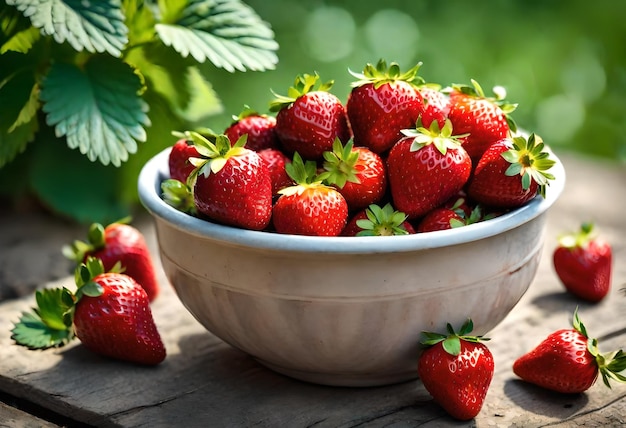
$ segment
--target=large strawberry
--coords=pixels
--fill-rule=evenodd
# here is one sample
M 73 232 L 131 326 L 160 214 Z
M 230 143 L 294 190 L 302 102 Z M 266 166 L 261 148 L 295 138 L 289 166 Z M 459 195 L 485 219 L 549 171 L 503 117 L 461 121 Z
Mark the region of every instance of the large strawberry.
M 390 189 L 394 205 L 398 210 L 407 214 L 410 220 L 424 215 L 433 209 L 438 207 L 460 191 L 469 179 L 471 168 L 471 160 L 455 136 L 452 136 L 452 127 L 448 119 L 445 125 L 440 131 L 436 121 L 432 122 L 430 130 L 421 127 L 415 130 L 403 130 L 405 137 L 396 143 L 390 151 L 387 160 L 387 169 Z
M 130 219 L 124 219 L 106 226 L 96 223 L 92 224 L 89 229 L 87 242 L 76 240 L 70 245 L 64 246 L 62 250 L 64 255 L 78 264 L 84 263 L 90 255 L 101 260 L 106 271 L 111 270 L 115 264 L 120 263 L 126 274 L 131 277 L 143 287 L 151 301 L 156 298 L 160 290 L 154 265 L 148 246 L 142 233 L 134 227 L 125 223 Z
M 510 132 L 516 132 L 516 126 L 510 115 L 518 105 L 505 102 L 506 93 L 505 89 L 499 86 L 494 88 L 495 97 L 487 97 L 478 82 L 471 80 L 472 85 L 453 85 L 450 92 L 448 117 L 452 122 L 455 131 L 459 134 L 469 134 L 464 140 L 464 147 L 474 162 L 477 162 L 487 148 L 495 141 L 508 137 Z
M 317 236 L 338 236 L 346 225 L 348 214 L 348 207 L 344 198 L 335 188 L 326 185 L 318 178 L 316 163 L 311 160 L 304 162 L 299 153 L 295 153 L 292 162 L 285 166 L 287 171 L 296 184 L 278 191 L 280 195 L 273 208 L 273 225 L 278 233 Z
M 417 72 L 422 63 L 419 63 L 405 73 L 401 73 L 398 63 L 393 62 L 388 68 L 385 61 L 381 59 L 376 66 L 367 63 L 362 73 L 350 72 L 357 80 L 352 83 L 353 88 L 346 103 L 346 109 L 356 145 L 365 146 L 379 154 L 385 152 L 402 137 L 401 130 L 415 127 L 417 120 L 424 109 L 424 100 L 412 83 L 419 80 Z
M 555 176 L 547 172 L 556 162 L 550 158 L 549 152 L 544 149 L 544 144 L 541 139 L 533 133 L 527 139 L 521 136 L 510 139 L 506 138 L 493 143 L 485 152 L 474 169 L 472 177 L 467 188 L 469 197 L 486 206 L 501 208 L 513 208 L 523 205 L 538 194 L 545 196 L 546 187 Z
M 351 211 L 357 211 L 380 201 L 386 192 L 387 182 L 386 169 L 383 161 L 379 155 L 365 147 L 355 147 L 351 139 L 344 147 L 338 138 L 333 145 L 333 150 L 325 152 L 323 166 L 326 171 L 319 176 L 326 183 L 336 187 L 346 200 Z
M 12 337 L 18 344 L 34 349 L 43 349 L 63 346 L 76 337 L 90 350 L 104 356 L 145 365 L 156 365 L 163 361 L 166 356 L 166 351 L 152 315 L 147 294 L 139 284 L 129 276 L 121 273 L 105 272 L 101 260 L 91 257 L 85 263 L 77 267 L 75 276 L 77 288 L 75 294 L 66 288 L 45 289 L 37 291 L 36 296 L 37 306 L 32 313 L 23 313 L 19 321 L 12 330 Z
M 226 129 L 224 133 L 229 139 L 231 144 L 235 144 L 243 135 L 248 135 L 245 147 L 252 150 L 257 151 L 270 148 L 276 149 L 280 146 L 275 131 L 276 120 L 275 117 L 262 114 L 246 106 L 242 112 L 237 116 L 233 116 L 233 121 Z
M 494 373 L 494 361 L 492 353 L 482 341 L 489 340 L 478 336 L 469 336 L 474 324 L 468 319 L 457 334 L 449 323 L 447 327 L 449 333 L 443 334 L 424 332 L 425 339 L 421 343 L 427 346 L 418 359 L 418 374 L 424 386 L 436 402 L 451 416 L 460 420 L 468 420 L 473 418 L 480 412 Z
M 395 210 L 391 204 L 387 203 L 384 207 L 374 204 L 358 212 L 353 216 L 349 220 L 342 232 L 340 236 L 389 236 L 413 234 L 415 233 L 413 226 L 406 220 L 407 216 L 405 214 Z
M 267 164 L 255 151 L 245 148 L 246 136 L 241 137 L 233 146 L 225 135 L 211 135 L 203 136 L 194 132 L 189 132 L 201 157 L 190 159 L 196 168 L 189 178 L 194 181 L 193 190 L 194 199 L 197 211 L 212 220 L 224 224 L 247 229 L 262 230 L 269 224 L 272 210 L 272 185 L 270 173 Z
M 576 309 L 573 319 L 573 328 L 557 330 L 550 334 L 536 347 L 516 360 L 513 365 L 513 370 L 515 374 L 525 381 L 532 383 L 544 388 L 563 393 L 580 393 L 585 391 L 593 385 L 600 373 L 605 385 L 610 387 L 610 379 L 620 382 L 626 382 L 626 376 L 619 373 L 626 369 L 626 355 L 622 350 L 605 354 L 599 354 L 597 339 L 589 338 L 585 327 L 582 323 Z
M 346 143 L 351 136 L 345 108 L 339 99 L 329 91 L 332 86 L 332 81 L 319 85 L 319 76 L 306 74 L 297 76 L 293 87 L 289 88 L 287 96 L 274 94 L 276 98 L 270 103 L 270 110 L 277 113 L 275 131 L 284 150 L 289 154 L 297 152 L 305 159 L 318 160 L 322 158 L 323 152 L 332 150 L 333 141 L 337 138 Z
M 612 249 L 609 243 L 595 234 L 593 223 L 583 223 L 578 232 L 565 234 L 559 237 L 559 242 L 553 253 L 553 264 L 555 271 L 562 283 L 569 292 L 585 300 L 592 302 L 599 302 L 610 292 L 612 263 Z

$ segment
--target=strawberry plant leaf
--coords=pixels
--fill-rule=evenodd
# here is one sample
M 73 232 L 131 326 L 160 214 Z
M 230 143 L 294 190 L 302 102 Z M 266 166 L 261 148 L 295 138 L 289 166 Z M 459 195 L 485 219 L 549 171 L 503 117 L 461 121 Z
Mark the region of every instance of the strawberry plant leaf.
M 148 105 L 139 97 L 143 87 L 141 79 L 128 64 L 111 57 L 93 57 L 82 69 L 72 64 L 58 63 L 53 64 L 43 83 L 41 98 L 44 103 L 43 109 L 47 116 L 47 122 L 55 127 L 56 136 L 66 136 L 68 146 L 73 149 L 77 149 L 91 161 L 99 160 L 103 165 L 111 164 L 118 166 L 128 159 L 129 154 L 137 152 L 137 141 L 143 142 L 146 138 L 145 126 L 150 126 L 147 114 Z
M 268 24 L 261 20 L 254 10 L 239 0 L 190 0 L 184 8 L 165 10 L 164 2 L 159 2 L 163 21 L 155 25 L 157 34 L 165 45 L 170 46 L 182 56 L 186 58 L 190 55 L 201 64 L 207 61 L 230 72 L 251 70 L 260 71 L 274 69 L 278 60 L 275 52 L 279 47 L 274 38 L 274 34 Z
M 125 17 L 121 11 L 121 0 L 103 0 L 95 2 L 86 2 L 79 0 L 7 0 L 6 3 L 16 7 L 25 17 L 29 18 L 33 26 L 38 29 L 44 36 L 52 36 L 56 42 L 60 44 L 67 42 L 77 51 L 106 52 L 115 57 L 119 57 L 128 40 L 127 36 L 128 30 L 124 22 Z

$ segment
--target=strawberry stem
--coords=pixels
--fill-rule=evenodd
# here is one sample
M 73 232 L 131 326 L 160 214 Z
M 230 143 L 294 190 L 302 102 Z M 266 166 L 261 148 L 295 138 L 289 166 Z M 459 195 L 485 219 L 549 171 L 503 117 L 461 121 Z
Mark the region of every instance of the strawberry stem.
M 427 347 L 432 346 L 441 342 L 445 351 L 454 356 L 459 356 L 461 349 L 461 340 L 477 343 L 481 341 L 487 341 L 491 339 L 481 336 L 470 336 L 469 334 L 473 329 L 473 321 L 469 317 L 460 328 L 459 333 L 455 332 L 451 324 L 447 322 L 447 334 L 429 332 L 423 331 L 422 333 L 425 339 L 420 342 Z

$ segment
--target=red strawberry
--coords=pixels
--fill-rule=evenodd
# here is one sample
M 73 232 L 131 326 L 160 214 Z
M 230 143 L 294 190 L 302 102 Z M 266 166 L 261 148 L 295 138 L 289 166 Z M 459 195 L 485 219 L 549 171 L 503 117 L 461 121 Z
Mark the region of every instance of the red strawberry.
M 429 128 L 433 120 L 436 120 L 442 129 L 445 124 L 445 120 L 447 119 L 449 110 L 450 109 L 449 96 L 440 91 L 439 85 L 428 83 L 417 85 L 417 90 L 422 96 L 424 104 L 424 108 L 420 118 L 423 127 Z
M 466 85 L 454 85 L 450 94 L 450 105 L 448 116 L 452 123 L 456 134 L 469 134 L 464 141 L 464 147 L 474 162 L 477 162 L 487 148 L 495 141 L 508 137 L 510 131 L 515 132 L 517 127 L 509 115 L 518 106 L 504 102 L 506 91 L 501 87 L 494 87 L 495 98 L 486 97 L 481 87 L 476 81 L 472 80 L 472 86 Z
M 583 223 L 579 232 L 564 235 L 559 238 L 559 243 L 553 254 L 553 262 L 554 268 L 559 278 L 567 290 L 578 297 L 591 302 L 597 302 L 603 299 L 610 291 L 612 262 L 612 249 L 609 243 L 594 234 L 594 225 L 590 223 Z
M 105 273 L 101 260 L 89 256 L 87 263 L 78 266 L 75 274 L 77 289 L 74 294 L 66 288 L 48 289 L 37 291 L 37 307 L 33 313 L 24 313 L 12 331 L 12 337 L 18 344 L 34 349 L 43 349 L 63 346 L 76 337 L 90 350 L 104 356 L 145 365 L 156 365 L 163 361 L 166 356 L 166 351 L 154 321 L 146 292 L 138 283 L 129 276 L 121 273 L 109 272 Z
M 280 195 L 273 208 L 273 223 L 277 233 L 316 236 L 338 236 L 345 226 L 348 215 L 348 206 L 342 195 L 334 188 L 323 184 L 317 176 L 315 161 L 304 162 L 297 152 L 292 162 L 286 166 L 287 171 L 297 185 L 285 188 L 279 191 Z
M 276 119 L 273 116 L 263 115 L 247 107 L 237 116 L 233 116 L 233 121 L 224 133 L 229 139 L 231 144 L 235 144 L 243 135 L 247 135 L 246 148 L 256 151 L 271 148 L 275 149 L 279 147 L 278 139 L 275 132 Z
M 258 152 L 259 156 L 266 162 L 271 176 L 272 186 L 272 194 L 277 195 L 278 191 L 285 187 L 293 185 L 293 181 L 286 172 L 285 165 L 292 161 L 281 150 L 268 148 L 269 149 L 264 149 Z
M 491 351 L 480 341 L 489 340 L 480 336 L 467 336 L 473 328 L 473 323 L 469 319 L 462 327 L 459 333 L 455 333 L 450 324 L 447 325 L 448 335 L 424 332 L 425 339 L 422 343 L 429 347 L 423 351 L 418 361 L 418 374 L 424 386 L 438 404 L 451 416 L 460 420 L 468 420 L 473 418 L 480 412 L 494 373 L 494 361 Z
M 559 330 L 552 333 L 535 348 L 517 359 L 514 363 L 513 368 L 514 373 L 525 381 L 532 383 L 544 388 L 563 393 L 581 393 L 590 388 L 595 382 L 599 373 L 601 374 L 604 384 L 610 388 L 610 379 L 626 383 L 626 376 L 618 373 L 626 369 L 626 354 L 621 350 L 607 354 L 599 354 L 597 339 L 590 339 L 584 326 L 575 310 L 573 321 L 573 328 Z
M 546 187 L 553 176 L 546 171 L 556 163 L 549 156 L 540 137 L 531 134 L 527 140 L 523 137 L 516 137 L 512 139 L 503 139 L 493 143 L 483 155 L 474 169 L 473 175 L 467 188 L 468 196 L 481 204 L 492 207 L 505 208 L 514 208 L 524 204 L 539 194 L 544 196 Z
M 131 225 L 123 223 L 129 219 L 126 219 L 104 226 L 98 223 L 92 224 L 89 229 L 87 242 L 75 240 L 71 245 L 63 246 L 63 255 L 79 264 L 84 263 L 90 255 L 101 260 L 106 271 L 110 271 L 119 262 L 126 275 L 130 276 L 145 289 L 150 301 L 154 300 L 160 291 L 155 269 L 148 246 L 142 233 Z
M 414 234 L 415 230 L 410 223 L 406 221 L 406 215 L 394 209 L 391 204 L 387 204 L 382 208 L 376 204 L 372 204 L 367 208 L 360 211 L 349 220 L 342 232 L 340 236 L 388 236 Z
M 206 137 L 191 131 L 190 135 L 201 157 L 190 159 L 196 167 L 190 178 L 196 180 L 193 189 L 194 199 L 197 211 L 214 221 L 241 228 L 256 230 L 263 230 L 270 222 L 272 207 L 272 185 L 270 173 L 267 164 L 255 151 L 245 148 L 246 136 L 241 137 L 232 147 L 228 138 L 224 135 L 214 135 Z
M 467 210 L 469 209 L 464 198 L 458 198 L 456 202 L 448 206 L 445 204 L 441 207 L 433 210 L 423 217 L 417 227 L 419 233 L 441 230 L 445 230 L 465 226 L 496 217 L 495 213 L 484 214 L 481 206 L 477 205 L 468 214 Z
M 185 138 L 181 138 L 173 145 L 168 158 L 168 164 L 171 178 L 179 181 L 185 183 L 187 179 L 195 167 L 189 162 L 189 158 L 198 156 L 198 152 L 192 143 Z
M 350 210 L 357 211 L 377 202 L 386 194 L 387 180 L 385 166 L 380 156 L 365 147 L 354 147 L 351 139 L 344 147 L 338 139 L 333 143 L 333 150 L 324 153 L 324 161 L 323 166 L 325 170 L 319 177 L 327 184 L 334 186 L 344 197 Z
M 424 101 L 411 82 L 420 78 L 416 75 L 421 63 L 402 74 L 397 63 L 391 63 L 388 68 L 384 60 L 380 60 L 375 68 L 371 63 L 366 65 L 362 73 L 349 72 L 358 80 L 352 83 L 353 88 L 346 103 L 346 109 L 356 145 L 367 147 L 374 152 L 379 154 L 385 152 L 402 137 L 401 130 L 414 127 L 420 115 L 424 110 Z
M 415 130 L 403 130 L 405 137 L 396 143 L 389 153 L 387 160 L 387 167 L 390 189 L 394 205 L 397 209 L 407 214 L 410 220 L 424 215 L 433 209 L 438 207 L 460 191 L 468 180 L 471 170 L 471 160 L 456 138 L 452 136 L 452 128 L 449 120 L 440 132 L 436 120 L 431 125 L 431 129 L 419 128 Z
M 287 97 L 274 94 L 277 98 L 270 103 L 270 110 L 277 113 L 275 131 L 285 151 L 290 154 L 297 152 L 305 159 L 320 160 L 324 151 L 332 150 L 333 141 L 337 138 L 346 143 L 350 137 L 350 131 L 344 106 L 339 99 L 328 91 L 332 86 L 332 81 L 317 86 L 319 78 L 318 74 L 312 75 L 305 74 L 296 78 L 294 86 L 289 89 Z

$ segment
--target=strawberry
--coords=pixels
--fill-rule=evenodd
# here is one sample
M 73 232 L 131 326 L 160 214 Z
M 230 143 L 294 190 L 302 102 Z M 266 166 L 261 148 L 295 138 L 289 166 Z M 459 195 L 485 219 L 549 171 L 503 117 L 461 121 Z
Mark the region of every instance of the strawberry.
M 458 198 L 456 202 L 449 206 L 444 205 L 431 211 L 421 219 L 417 226 L 417 231 L 421 233 L 440 230 L 445 230 L 465 226 L 496 217 L 495 214 L 491 213 L 485 215 L 481 206 L 477 205 L 467 214 L 468 207 L 464 198 Z
M 342 232 L 340 236 L 388 236 L 414 234 L 415 230 L 410 223 L 406 221 L 406 215 L 396 210 L 388 203 L 382 208 L 378 205 L 372 203 L 369 207 L 358 212 L 349 220 Z
M 75 294 L 66 288 L 47 289 L 36 291 L 37 306 L 32 313 L 24 313 L 12 331 L 12 338 L 20 345 L 35 349 L 41 349 L 64 346 L 76 337 L 91 351 L 104 356 L 144 365 L 156 365 L 163 361 L 166 356 L 166 350 L 154 321 L 146 292 L 136 281 L 129 276 L 121 273 L 105 272 L 101 260 L 89 256 L 86 263 L 77 267 L 75 276 L 77 288 Z
M 229 139 L 231 144 L 235 144 L 242 135 L 248 135 L 245 147 L 252 150 L 257 151 L 270 148 L 275 149 L 279 147 L 278 139 L 275 132 L 276 121 L 275 117 L 261 114 L 253 110 L 246 106 L 242 112 L 237 116 L 233 116 L 233 122 L 226 129 L 224 133 Z
M 407 214 L 410 220 L 424 215 L 433 209 L 438 207 L 460 191 L 469 179 L 471 168 L 471 160 L 456 137 L 452 136 L 452 127 L 450 121 L 446 119 L 446 123 L 440 132 L 437 121 L 433 121 L 429 130 L 422 127 L 412 130 L 402 130 L 405 137 L 399 140 L 390 151 L 387 160 L 387 167 L 390 190 L 394 206 L 399 210 Z
M 573 328 L 556 330 L 550 334 L 532 350 L 518 358 L 513 365 L 513 370 L 515 374 L 525 381 L 547 389 L 563 393 L 580 393 L 585 391 L 593 385 L 600 373 L 605 385 L 610 388 L 610 379 L 620 382 L 626 382 L 626 376 L 618 373 L 626 369 L 626 354 L 621 350 L 607 354 L 599 354 L 597 339 L 590 339 L 585 327 L 581 321 L 576 310 L 573 319 Z
M 385 61 L 381 59 L 376 66 L 367 63 L 362 73 L 350 72 L 357 80 L 352 83 L 352 88 L 346 104 L 347 113 L 354 137 L 354 143 L 359 146 L 364 146 L 379 154 L 385 152 L 402 137 L 401 130 L 415 127 L 416 121 L 424 110 L 424 101 L 411 82 L 421 79 L 416 75 L 422 63 L 419 63 L 405 73 L 401 73 L 398 64 L 394 62 L 388 68 Z
M 436 402 L 451 416 L 459 420 L 468 420 L 473 418 L 480 412 L 494 373 L 494 362 L 493 355 L 485 344 L 480 341 L 490 340 L 479 336 L 467 336 L 473 329 L 473 322 L 469 318 L 457 334 L 449 323 L 447 326 L 448 334 L 443 334 L 423 332 L 425 338 L 421 343 L 427 346 L 420 356 L 418 362 L 418 374 L 424 386 Z
M 179 138 L 172 147 L 168 157 L 168 163 L 170 174 L 170 178 L 185 183 L 187 179 L 195 167 L 189 162 L 189 158 L 199 156 L 196 149 L 192 142 L 185 138 Z
M 194 132 L 189 132 L 201 157 L 190 160 L 196 168 L 190 177 L 193 182 L 193 194 L 197 211 L 212 220 L 224 224 L 252 230 L 262 230 L 269 224 L 272 210 L 272 185 L 270 173 L 267 164 L 255 151 L 245 148 L 246 136 L 244 135 L 231 147 L 230 140 L 224 135 L 210 135 L 204 136 Z
M 334 188 L 323 184 L 317 175 L 316 163 L 311 160 L 304 162 L 300 155 L 296 152 L 291 163 L 286 165 L 287 172 L 296 184 L 278 191 L 280 195 L 273 208 L 273 225 L 278 233 L 317 236 L 338 236 L 345 226 L 348 215 L 348 206 L 342 195 Z
M 83 263 L 91 256 L 101 260 L 106 271 L 111 270 L 116 263 L 120 263 L 126 275 L 130 276 L 144 288 L 151 302 L 159 295 L 159 286 L 155 269 L 148 246 L 142 233 L 133 226 L 124 223 L 131 219 L 124 219 L 105 226 L 94 222 L 89 229 L 87 242 L 76 240 L 70 245 L 66 245 L 62 249 L 64 255 L 78 264 Z
M 510 132 L 516 132 L 516 126 L 510 115 L 518 105 L 505 102 L 506 93 L 505 89 L 499 86 L 494 88 L 495 97 L 486 97 L 480 85 L 472 79 L 472 86 L 466 85 L 453 85 L 450 92 L 448 117 L 451 121 L 456 132 L 460 134 L 469 134 L 464 140 L 463 146 L 474 162 L 477 162 L 487 148 L 495 141 L 508 137 Z
M 272 185 L 272 194 L 277 195 L 280 189 L 293 185 L 293 181 L 286 172 L 285 165 L 292 161 L 291 159 L 281 151 L 277 149 L 268 148 L 258 151 L 259 156 L 266 162 L 270 173 Z
M 319 85 L 319 76 L 306 74 L 296 77 L 294 86 L 289 89 L 287 97 L 273 93 L 276 98 L 270 103 L 270 111 L 277 112 L 275 131 L 284 150 L 289 154 L 297 152 L 305 159 L 317 160 L 321 159 L 324 151 L 332 150 L 333 141 L 337 138 L 346 143 L 350 137 L 350 133 L 345 108 L 339 99 L 329 91 L 333 84 L 333 80 Z
M 365 147 L 354 147 L 351 139 L 344 147 L 340 140 L 336 139 L 333 145 L 333 150 L 325 152 L 323 166 L 325 170 L 319 177 L 327 184 L 334 186 L 342 194 L 351 210 L 359 210 L 377 202 L 386 194 L 387 180 L 384 163 L 379 155 Z
M 591 302 L 597 302 L 603 299 L 610 291 L 612 262 L 612 249 L 609 243 L 597 236 L 594 232 L 594 223 L 583 223 L 578 233 L 569 233 L 561 236 L 557 247 L 553 253 L 553 266 L 560 280 L 567 290 L 578 297 Z
M 417 86 L 417 89 L 423 99 L 424 107 L 420 117 L 422 127 L 429 128 L 433 120 L 437 121 L 440 128 L 443 128 L 450 108 L 449 100 L 449 96 L 440 90 L 440 86 L 432 83 L 425 83 Z
M 483 205 L 500 208 L 514 208 L 523 205 L 538 194 L 545 196 L 545 190 L 550 180 L 554 179 L 553 175 L 547 172 L 555 163 L 544 149 L 544 145 L 541 139 L 533 133 L 527 139 L 523 137 L 507 138 L 499 140 L 491 145 L 485 152 L 474 169 L 473 175 L 467 188 L 468 196 Z

